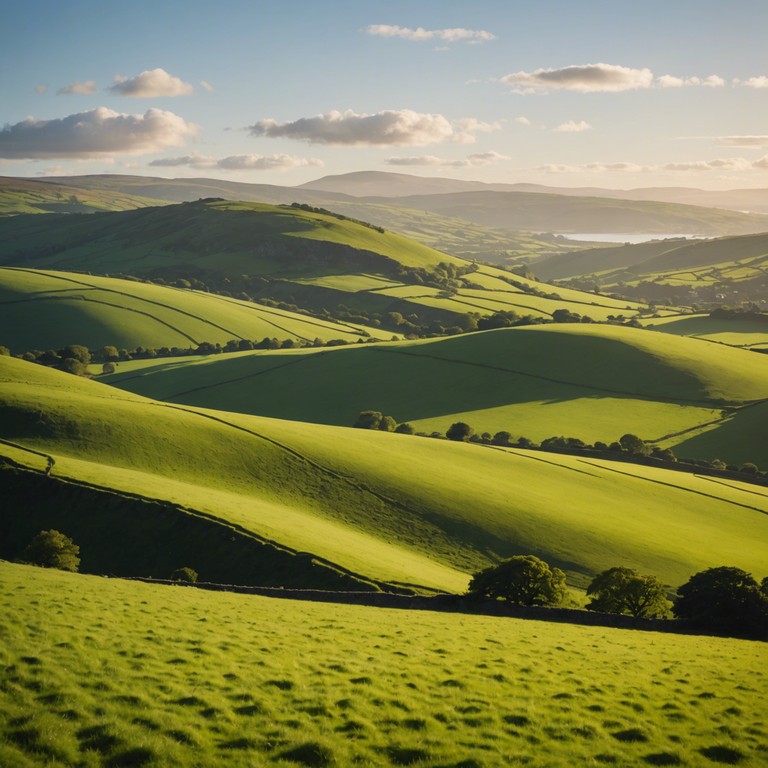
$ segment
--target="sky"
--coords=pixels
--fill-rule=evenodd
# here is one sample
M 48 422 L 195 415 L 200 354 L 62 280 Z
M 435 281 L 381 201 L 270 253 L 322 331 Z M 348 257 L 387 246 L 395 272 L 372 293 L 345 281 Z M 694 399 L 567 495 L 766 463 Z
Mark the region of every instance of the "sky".
M 707 189 L 768 187 L 768 6 L 767 0 L 647 0 L 643 3 L 626 0 L 385 0 L 226 0 L 131 0 L 30 0 L 21 4 L 3 0 L 0 30 L 0 175 L 34 177 L 104 173 L 180 177 L 206 177 L 291 186 L 329 175 L 372 170 L 506 183 L 529 182 L 562 187 L 594 186 L 621 189 L 658 186 L 692 186 Z

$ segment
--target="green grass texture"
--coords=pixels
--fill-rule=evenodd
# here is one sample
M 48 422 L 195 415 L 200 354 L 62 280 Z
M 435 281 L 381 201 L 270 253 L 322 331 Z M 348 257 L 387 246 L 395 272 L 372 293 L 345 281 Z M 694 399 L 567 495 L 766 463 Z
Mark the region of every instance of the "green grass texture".
M 626 767 L 738 765 L 749 768 L 766 765 L 766 647 L 757 642 L 555 624 L 533 621 L 301 602 L 128 582 L 0 563 L 0 666 L 0 763 L 15 768 L 125 766 L 156 768 L 227 766 L 418 766 L 422 768 L 499 768 L 517 764 L 540 768 L 611 765 Z
M 573 586 L 584 586 L 592 575 L 617 563 L 655 574 L 674 587 L 701 569 L 726 563 L 756 571 L 763 567 L 768 551 L 768 488 L 643 466 L 529 451 L 500 449 L 386 433 L 282 420 L 160 403 L 101 384 L 7 357 L 0 357 L 0 435 L 3 454 L 18 464 L 42 471 L 53 459 L 52 478 L 168 502 L 212 518 L 212 525 L 230 525 L 297 552 L 307 552 L 367 579 L 462 592 L 471 573 L 500 558 L 529 552 L 565 569 Z M 3 513 L 10 528 L 27 513 L 20 502 Z M 150 549 L 166 545 L 142 529 L 141 538 Z M 124 542 L 111 538 L 105 526 L 101 546 L 119 548 Z M 56 527 L 55 509 L 40 527 Z
M 3 337 L 0 342 L 16 353 L 37 349 L 57 349 L 72 343 L 82 344 L 93 350 L 108 344 L 121 348 L 196 347 L 200 342 L 225 343 L 232 339 L 260 340 L 266 337 L 307 341 L 341 339 L 352 342 L 375 335 L 377 330 L 352 324 L 324 320 L 217 295 L 126 280 L 73 273 L 15 268 L 0 268 L 0 308 Z
M 768 397 L 768 357 L 699 340 L 626 327 L 582 324 L 555 324 L 483 332 L 433 340 L 376 344 L 338 350 L 261 352 L 188 361 L 137 362 L 121 366 L 120 373 L 104 378 L 110 384 L 163 401 L 305 421 L 351 426 L 360 410 L 376 409 L 413 424 L 421 431 L 445 431 L 455 421 L 469 422 L 478 432 L 503 430 L 538 441 L 557 435 L 610 443 L 627 432 L 674 447 L 695 430 L 712 429 L 706 454 L 693 457 L 731 460 L 732 439 L 717 451 L 718 427 L 728 424 L 738 433 L 736 426 L 750 420 L 737 418 L 738 409 Z M 751 452 L 752 462 L 768 464 L 766 441 L 744 439 L 741 454 Z

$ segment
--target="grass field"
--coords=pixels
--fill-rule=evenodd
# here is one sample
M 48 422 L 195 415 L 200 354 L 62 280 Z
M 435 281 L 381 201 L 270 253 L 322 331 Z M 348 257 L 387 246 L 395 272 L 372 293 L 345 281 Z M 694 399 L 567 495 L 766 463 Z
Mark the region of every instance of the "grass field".
M 178 347 L 183 349 L 207 342 L 224 344 L 231 339 L 261 340 L 266 337 L 307 341 L 341 339 L 351 342 L 377 334 L 375 329 L 316 318 L 211 294 L 119 279 L 72 273 L 13 268 L 0 268 L 0 313 L 3 337 L 0 342 L 17 354 L 34 349 L 57 349 L 76 342 L 95 350 L 104 345 L 113 345 L 120 349 Z
M 351 426 L 360 410 L 376 409 L 415 425 L 421 431 L 446 431 L 452 422 L 466 421 L 479 432 L 503 430 L 538 441 L 558 434 L 609 443 L 628 431 L 648 440 L 665 440 L 673 446 L 685 439 L 686 432 L 733 419 L 733 408 L 768 397 L 768 357 L 694 339 L 616 326 L 574 324 L 550 325 L 499 330 L 440 339 L 402 342 L 325 351 L 261 352 L 188 361 L 127 364 L 105 382 L 163 401 L 305 421 Z M 743 441 L 741 453 L 752 451 L 754 462 L 768 464 L 768 450 L 762 441 Z M 707 448 L 716 452 L 698 458 L 730 460 L 725 446 L 717 452 L 715 429 Z
M 520 620 L 308 603 L 125 582 L 0 563 L 0 594 L 5 609 L 0 619 L 0 764 L 21 768 L 49 766 L 421 766 L 425 768 L 492 768 L 513 765 L 566 768 L 576 765 L 659 766 L 764 765 L 767 757 L 766 649 L 757 642 L 603 629 Z
M 745 348 L 762 348 L 768 346 L 768 315 L 765 321 L 757 321 L 753 318 L 730 317 L 726 319 L 700 314 L 689 314 L 687 315 L 674 315 L 661 318 L 651 318 L 640 321 L 644 327 L 666 333 L 693 337 L 727 345 Z
M 161 404 L 104 385 L 5 357 L 0 359 L 1 437 L 22 448 L 2 445 L 2 453 L 17 463 L 44 471 L 46 459 L 21 449 L 34 449 L 54 459 L 52 477 L 175 504 L 181 525 L 187 510 L 207 516 L 212 526 L 233 526 L 294 551 L 311 553 L 367 579 L 458 591 L 465 589 L 468 575 L 494 559 L 529 552 L 565 569 L 573 586 L 583 586 L 593 574 L 617 563 L 639 568 L 676 587 L 701 568 L 730 562 L 751 571 L 762 569 L 768 550 L 768 488 L 642 466 L 527 451 L 502 449 Z M 162 537 L 152 535 L 150 518 L 142 528 L 113 540 L 106 524 L 90 537 L 90 545 L 106 551 L 150 541 L 152 550 L 164 548 Z M 6 531 L 20 530 L 30 513 L 21 502 L 4 512 Z M 78 515 L 54 506 L 38 519 L 39 527 L 56 527 Z

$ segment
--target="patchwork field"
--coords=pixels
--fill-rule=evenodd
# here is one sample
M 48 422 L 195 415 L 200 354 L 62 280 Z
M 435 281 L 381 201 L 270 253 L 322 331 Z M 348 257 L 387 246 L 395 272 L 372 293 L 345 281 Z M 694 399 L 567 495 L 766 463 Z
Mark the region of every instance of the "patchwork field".
M 0 317 L 2 321 L 2 343 L 17 354 L 34 349 L 57 349 L 76 342 L 94 350 L 108 344 L 123 349 L 173 347 L 184 349 L 206 342 L 223 344 L 233 339 L 261 340 L 265 337 L 306 341 L 340 339 L 351 342 L 374 335 L 377 330 L 352 324 L 325 320 L 217 295 L 126 280 L 73 273 L 13 268 L 0 268 Z
M 693 339 L 623 327 L 582 324 L 553 324 L 497 330 L 440 339 L 369 345 L 336 350 L 261 352 L 185 361 L 125 364 L 118 374 L 103 378 L 109 384 L 164 401 L 311 422 L 351 425 L 361 410 L 376 409 L 413 424 L 419 431 L 446 431 L 452 422 L 465 421 L 481 432 L 506 431 L 538 441 L 557 435 L 610 442 L 628 432 L 675 447 L 691 431 L 715 427 L 708 453 L 698 458 L 731 460 L 727 450 L 717 451 L 715 434 L 721 425 L 733 423 L 739 408 L 768 397 L 768 357 Z M 768 462 L 765 445 L 744 440 L 743 447 L 757 464 Z
M 101 515 L 85 514 L 90 505 L 57 504 L 40 490 L 43 481 L 68 483 L 175 506 L 164 513 L 178 524 L 171 534 L 190 550 L 193 532 L 188 516 L 205 519 L 211 541 L 223 530 L 233 532 L 232 552 L 242 556 L 240 533 L 300 553 L 309 553 L 352 574 L 355 578 L 454 591 L 465 590 L 469 574 L 500 558 L 530 552 L 565 570 L 572 586 L 584 586 L 594 573 L 619 563 L 653 574 L 675 587 L 703 568 L 728 563 L 759 573 L 768 556 L 768 488 L 632 464 L 425 439 L 419 437 L 296 422 L 159 403 L 98 383 L 0 356 L 0 381 L 2 454 L 17 465 L 37 471 L 40 480 L 33 490 L 45 503 L 29 506 L 30 491 L 16 491 L 2 517 L 2 556 L 14 557 L 37 530 L 52 527 L 64 530 L 82 544 L 84 561 L 90 549 L 104 559 L 129 547 L 141 554 L 132 572 L 121 554 L 119 574 L 156 575 L 183 565 L 166 542 L 169 520 L 143 512 L 134 530 L 122 510 L 100 505 Z M 227 560 L 227 541 L 221 541 L 218 557 Z
M 424 767 L 487 768 L 519 764 L 552 768 L 580 765 L 734 765 L 757 768 L 766 761 L 766 649 L 757 642 L 602 629 L 520 620 L 307 603 L 119 581 L 0 563 L 0 595 L 5 609 L 0 620 L 0 663 L 4 671 L 0 692 L 0 764 L 22 768 L 44 765 L 75 766 L 284 766 L 415 765 Z

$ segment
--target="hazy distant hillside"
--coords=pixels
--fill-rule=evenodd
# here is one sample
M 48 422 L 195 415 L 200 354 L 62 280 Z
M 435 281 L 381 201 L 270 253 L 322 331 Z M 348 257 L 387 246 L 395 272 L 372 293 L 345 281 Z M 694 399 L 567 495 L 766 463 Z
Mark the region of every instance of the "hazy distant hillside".
M 602 198 L 515 192 L 475 191 L 433 195 L 414 195 L 403 198 L 364 198 L 364 202 L 385 202 L 462 218 L 484 225 L 541 232 L 572 233 L 594 232 L 599 233 L 662 232 L 672 234 L 695 234 L 710 235 L 739 234 L 764 231 L 768 228 L 768 216 L 757 215 L 677 204 Z

